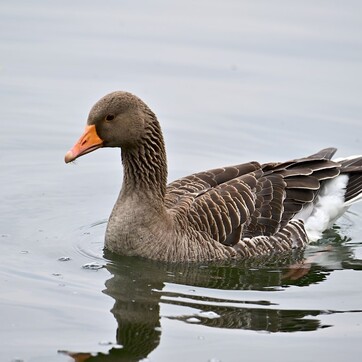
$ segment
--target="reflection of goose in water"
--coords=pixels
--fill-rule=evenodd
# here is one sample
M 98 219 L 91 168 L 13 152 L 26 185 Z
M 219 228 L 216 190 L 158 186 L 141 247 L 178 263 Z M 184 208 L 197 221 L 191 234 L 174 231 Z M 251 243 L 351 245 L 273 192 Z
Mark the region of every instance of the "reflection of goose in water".
M 124 347 L 119 349 L 112 348 L 107 355 L 102 354 L 92 357 L 88 355 L 89 361 L 137 361 L 148 356 L 159 345 L 162 334 L 161 317 L 191 323 L 197 319 L 198 324 L 210 327 L 262 331 L 270 333 L 279 332 L 285 333 L 314 331 L 329 326 L 322 323 L 319 317 L 325 314 L 338 313 L 342 311 L 318 310 L 302 310 L 284 309 L 269 300 L 267 293 L 284 289 L 291 285 L 306 286 L 321 282 L 326 279 L 333 269 L 330 265 L 322 266 L 314 263 L 299 280 L 285 279 L 291 265 L 303 265 L 304 256 L 301 251 L 262 259 L 223 263 L 189 265 L 160 263 L 141 259 L 115 256 L 107 253 L 106 257 L 111 260 L 106 266 L 112 276 L 106 283 L 104 292 L 115 300 L 111 311 L 117 322 L 116 342 Z M 347 262 L 352 265 L 357 263 L 348 247 L 343 244 L 334 243 L 332 248 L 325 249 L 323 244 L 317 249 L 307 249 L 308 258 L 325 262 L 324 257 L 330 254 L 333 259 L 341 258 L 339 265 Z M 177 306 L 179 315 L 160 315 L 160 303 Z M 71 354 L 76 361 L 88 361 L 86 354 Z M 246 290 L 250 291 L 256 298 L 250 297 Z M 196 312 L 190 314 L 190 307 Z M 182 314 L 183 309 L 188 313 Z

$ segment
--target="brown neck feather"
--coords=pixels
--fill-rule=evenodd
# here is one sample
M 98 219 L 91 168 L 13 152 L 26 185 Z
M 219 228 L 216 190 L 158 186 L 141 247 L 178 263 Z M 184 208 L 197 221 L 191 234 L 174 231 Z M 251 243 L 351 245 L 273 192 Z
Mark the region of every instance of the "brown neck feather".
M 122 149 L 122 161 L 124 168 L 124 177 L 122 190 L 122 194 L 129 194 L 135 192 L 158 199 L 163 201 L 166 192 L 167 174 L 167 166 L 166 155 L 162 132 L 158 121 L 153 113 L 150 110 L 147 114 L 149 120 L 146 126 L 145 135 L 136 147 Z

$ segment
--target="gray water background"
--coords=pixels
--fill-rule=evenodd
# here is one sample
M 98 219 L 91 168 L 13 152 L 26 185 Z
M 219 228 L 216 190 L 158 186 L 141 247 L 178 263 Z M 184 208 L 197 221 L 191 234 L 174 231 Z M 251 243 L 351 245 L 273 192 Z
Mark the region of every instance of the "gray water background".
M 0 361 L 73 361 L 63 351 L 94 353 L 94 361 L 128 361 L 146 358 L 151 361 L 326 361 L 359 360 L 361 356 L 362 321 L 361 238 L 362 205 L 356 205 L 321 242 L 307 249 L 305 253 L 259 263 L 232 263 L 224 265 L 162 265 L 135 258 L 113 258 L 103 254 L 103 237 L 107 218 L 118 194 L 122 178 L 119 150 L 103 149 L 79 159 L 75 165 L 64 165 L 63 157 L 82 132 L 90 108 L 97 99 L 112 90 L 128 90 L 140 96 L 158 116 L 164 131 L 168 154 L 170 180 L 201 170 L 253 160 L 264 162 L 284 160 L 313 153 L 324 147 L 337 146 L 341 155 L 362 154 L 362 20 L 362 4 L 358 1 L 114 1 L 17 1 L 0 1 L 0 166 Z M 288 277 L 289 265 L 304 259 L 311 260 L 311 269 L 299 278 Z

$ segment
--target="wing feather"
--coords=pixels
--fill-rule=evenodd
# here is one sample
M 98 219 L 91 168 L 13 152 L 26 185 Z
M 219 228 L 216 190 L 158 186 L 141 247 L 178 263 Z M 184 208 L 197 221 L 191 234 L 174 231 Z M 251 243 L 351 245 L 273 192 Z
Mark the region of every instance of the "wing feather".
M 187 197 L 194 193 L 196 197 L 222 184 L 254 171 L 260 169 L 260 164 L 256 162 L 250 162 L 243 164 L 215 169 L 194 174 L 174 181 L 167 186 L 165 200 L 166 208 L 171 208 L 177 205 L 185 196 Z
M 239 241 L 241 228 L 243 224 L 247 223 L 255 209 L 254 201 L 255 197 L 254 189 L 257 182 L 254 175 L 251 174 L 242 176 L 220 185 L 202 195 L 195 198 L 190 207 L 191 211 L 188 215 L 189 221 L 199 230 L 205 230 L 199 223 L 199 219 L 194 217 L 195 214 L 202 214 L 206 216 L 206 223 L 211 226 L 209 230 L 211 238 L 227 245 L 232 245 Z
M 259 237 L 264 241 L 254 247 L 269 248 L 265 241 L 270 237 L 269 243 L 275 243 L 278 239 L 278 247 L 284 250 L 292 245 L 299 245 L 305 241 L 305 233 L 303 226 L 290 220 L 305 206 L 314 201 L 320 189 L 321 183 L 339 175 L 341 164 L 329 160 L 334 155 L 335 149 L 329 148 L 308 157 L 281 163 L 271 163 L 260 165 L 255 162 L 211 170 L 195 174 L 173 182 L 168 186 L 165 203 L 171 212 L 182 213 L 195 230 L 206 234 L 213 239 L 225 245 L 234 246 L 242 239 L 248 239 L 250 244 L 252 238 Z M 359 191 L 362 180 L 358 174 L 349 184 L 350 198 Z M 347 167 L 354 167 L 351 163 Z

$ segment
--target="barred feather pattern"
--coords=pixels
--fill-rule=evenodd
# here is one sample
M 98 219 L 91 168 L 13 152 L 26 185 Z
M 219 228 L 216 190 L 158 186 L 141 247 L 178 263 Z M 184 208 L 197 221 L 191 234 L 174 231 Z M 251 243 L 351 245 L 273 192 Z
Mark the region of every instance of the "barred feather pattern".
M 148 118 L 154 121 L 147 122 L 145 129 L 144 136 L 137 148 L 130 148 L 122 151 L 122 161 L 124 168 L 124 181 L 123 185 L 144 190 L 152 190 L 158 198 L 163 199 L 166 192 L 167 172 L 167 167 L 163 166 L 167 163 L 164 143 L 161 128 L 152 111 L 145 107 L 144 111 Z
M 309 241 L 302 220 L 293 220 L 294 216 L 305 207 L 314 202 L 324 181 L 337 177 L 341 171 L 341 164 L 330 160 L 336 150 L 331 148 L 323 150 L 316 154 L 302 159 L 281 163 L 272 163 L 261 165 L 255 162 L 223 168 L 192 175 L 174 182 L 167 187 L 165 203 L 171 212 L 184 214 L 187 218 L 182 222 L 199 232 L 199 239 L 211 239 L 235 250 L 239 256 L 247 257 L 285 251 L 302 247 Z M 357 180 L 361 175 L 361 168 L 358 175 L 351 184 L 350 191 L 351 196 L 361 190 Z
M 321 226 L 319 214 L 326 215 L 321 232 L 350 205 L 362 199 L 362 156 L 353 156 L 332 161 L 336 148 L 326 148 L 310 156 L 285 162 L 261 164 L 252 162 L 197 173 L 175 181 L 166 186 L 167 172 L 166 153 L 161 128 L 156 116 L 140 99 L 127 92 L 113 92 L 100 100 L 91 110 L 88 123 L 96 126 L 105 147 L 121 147 L 124 170 L 124 183 L 108 223 L 105 244 L 106 248 L 120 254 L 141 256 L 164 261 L 203 261 L 264 255 L 303 247 L 308 241 L 307 231 L 312 232 L 310 219 Z M 114 115 L 113 123 L 103 122 L 107 114 Z M 333 190 L 331 195 L 326 195 L 329 189 Z M 333 205 L 327 202 L 333 198 Z

